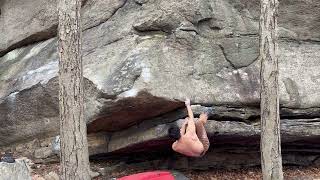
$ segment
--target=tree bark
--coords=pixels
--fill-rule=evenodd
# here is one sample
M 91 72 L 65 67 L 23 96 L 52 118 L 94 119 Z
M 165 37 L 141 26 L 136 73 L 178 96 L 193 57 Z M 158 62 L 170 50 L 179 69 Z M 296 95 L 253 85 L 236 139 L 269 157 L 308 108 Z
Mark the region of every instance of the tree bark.
M 278 0 L 261 0 L 260 29 L 260 47 L 261 69 L 261 140 L 260 144 L 261 152 L 261 162 L 263 177 L 264 180 L 283 180 L 282 161 L 281 153 L 280 130 L 279 103 L 278 77 L 279 75 L 278 66 L 278 46 L 277 39 L 278 37 L 277 32 Z
M 261 0 L 260 29 L 260 47 L 261 69 L 261 119 L 261 140 L 260 144 L 261 152 L 261 162 L 263 178 L 265 180 L 283 180 L 281 149 L 280 134 L 279 100 L 279 89 L 278 78 L 279 74 L 278 65 L 278 31 L 277 23 L 278 9 L 278 0 Z
M 62 172 L 61 179 L 66 180 L 86 180 L 90 179 L 90 174 L 89 176 L 90 169 L 88 153 L 88 149 L 86 129 L 86 124 L 84 120 L 84 102 L 82 65 L 81 42 L 80 10 L 81 6 L 81 0 L 58 0 L 58 11 L 59 25 L 58 29 L 59 45 L 59 98 L 60 120 L 61 153 L 61 168 Z

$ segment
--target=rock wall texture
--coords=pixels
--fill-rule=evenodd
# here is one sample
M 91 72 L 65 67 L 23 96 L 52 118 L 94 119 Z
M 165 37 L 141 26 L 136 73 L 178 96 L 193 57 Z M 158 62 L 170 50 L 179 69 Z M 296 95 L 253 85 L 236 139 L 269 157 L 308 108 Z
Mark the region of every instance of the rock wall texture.
M 231 149 L 235 150 L 248 144 L 255 146 L 259 143 L 259 74 L 260 64 L 258 50 L 258 36 L 259 2 L 254 0 L 102 0 L 84 0 L 82 9 L 83 37 L 83 58 L 86 100 L 86 119 L 88 126 L 88 133 L 94 137 L 91 142 L 91 154 L 122 152 L 135 149 L 139 151 L 168 146 L 170 142 L 166 136 L 166 129 L 170 123 L 179 123 L 186 115 L 183 101 L 186 97 L 190 97 L 198 115 L 201 109 L 214 107 L 207 129 L 216 144 L 223 148 L 233 144 Z M 2 0 L 0 6 L 0 147 L 11 146 L 39 139 L 55 137 L 58 132 L 58 84 L 57 80 L 58 62 L 56 30 L 57 30 L 56 0 L 26 0 L 22 2 L 18 0 Z M 300 0 L 281 0 L 279 10 L 279 46 L 280 50 L 279 59 L 280 76 L 279 80 L 283 143 L 290 149 L 315 152 L 320 134 L 320 11 L 320 2 Z M 318 155 L 311 161 L 316 161 Z
M 19 180 L 31 180 L 31 175 L 30 168 L 24 160 L 19 159 L 14 163 L 12 163 L 0 162 L 0 172 L 1 176 L 0 178 L 3 180 L 8 180 L 12 179 Z

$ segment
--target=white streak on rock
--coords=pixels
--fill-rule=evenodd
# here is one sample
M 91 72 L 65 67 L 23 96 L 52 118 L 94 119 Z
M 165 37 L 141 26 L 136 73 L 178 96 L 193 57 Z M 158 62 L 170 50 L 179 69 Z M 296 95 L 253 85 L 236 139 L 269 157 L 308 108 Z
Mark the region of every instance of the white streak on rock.
M 119 95 L 121 97 L 133 97 L 137 96 L 138 92 L 138 90 L 136 89 L 131 89 L 129 90 L 124 92 Z
M 15 92 L 11 93 L 8 97 L 9 101 L 12 102 L 16 99 L 16 94 L 18 94 L 18 92 Z
M 51 39 L 50 39 L 46 41 L 40 43 L 34 46 L 30 51 L 22 60 L 25 60 L 30 58 L 36 55 L 45 47 L 51 42 L 55 39 L 53 38 Z
M 240 77 L 244 80 L 248 80 L 249 78 L 247 73 L 241 70 L 241 72 L 239 69 L 238 73 L 239 71 Z
M 58 61 L 54 61 L 52 62 L 51 62 L 45 65 L 38 68 L 39 69 L 32 70 L 27 72 L 27 75 L 32 75 L 37 73 L 41 73 L 45 71 L 49 72 L 51 69 L 51 71 L 55 69 L 55 70 L 59 70 L 55 68 L 58 66 Z
M 59 69 L 58 68 L 58 61 L 54 61 L 52 62 L 51 62 L 34 70 L 29 71 L 22 77 L 22 81 L 26 84 L 27 87 L 30 87 L 40 82 L 41 84 L 45 84 L 51 79 L 57 75 Z
M 145 82 L 150 82 L 151 78 L 150 68 L 143 68 L 142 71 L 141 76 Z
M 10 61 L 15 59 L 19 56 L 23 49 L 18 49 L 11 51 L 4 56 L 4 61 Z

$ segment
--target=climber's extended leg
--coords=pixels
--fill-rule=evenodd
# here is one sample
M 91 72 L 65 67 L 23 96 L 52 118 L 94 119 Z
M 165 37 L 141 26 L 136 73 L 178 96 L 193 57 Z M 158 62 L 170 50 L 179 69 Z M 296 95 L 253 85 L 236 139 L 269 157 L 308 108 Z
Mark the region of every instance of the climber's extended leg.
M 206 153 L 209 148 L 210 144 L 210 142 L 207 135 L 204 125 L 207 121 L 208 117 L 208 114 L 206 113 L 202 113 L 199 118 L 195 124 L 196 128 L 196 132 L 199 139 L 203 145 L 204 146 L 204 150 L 202 154 L 200 155 L 202 156 Z

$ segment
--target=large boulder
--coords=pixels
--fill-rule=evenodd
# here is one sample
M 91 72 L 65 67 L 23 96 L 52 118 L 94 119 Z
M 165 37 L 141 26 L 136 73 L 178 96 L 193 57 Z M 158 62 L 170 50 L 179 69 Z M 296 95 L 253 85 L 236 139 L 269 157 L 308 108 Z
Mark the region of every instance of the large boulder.
M 85 112 L 88 132 L 93 136 L 91 154 L 108 153 L 115 151 L 126 150 L 136 144 L 140 146 L 157 143 L 164 146 L 169 144 L 169 140 L 163 140 L 168 124 L 185 117 L 183 100 L 187 97 L 191 98 L 192 103 L 209 107 L 214 106 L 217 110 L 210 118 L 216 121 L 210 121 L 208 130 L 212 135 L 217 123 L 221 135 L 220 139 L 241 146 L 245 144 L 243 140 L 258 142 L 259 129 L 257 123 L 259 116 L 260 59 L 258 53 L 258 33 L 259 5 L 257 1 L 191 0 L 175 1 L 157 0 L 117 0 L 99 1 L 89 0 L 84 2 L 82 10 L 83 16 L 83 58 L 85 85 Z M 27 1 L 23 3 L 14 0 L 1 2 L 0 25 L 4 41 L 0 43 L 0 75 L 0 147 L 58 135 L 58 84 L 57 80 L 58 62 L 56 28 L 55 1 Z M 319 10 L 319 2 L 298 0 L 290 1 L 285 0 L 280 2 L 279 21 L 279 62 L 280 76 L 279 80 L 283 138 L 300 142 L 305 140 L 304 145 L 312 145 L 310 138 L 318 137 L 320 98 L 320 53 Z M 152 124 L 144 131 L 134 126 L 140 123 L 147 121 Z M 102 140 L 106 137 L 111 141 L 107 145 Z M 102 133 L 102 138 L 96 138 L 95 133 Z M 138 133 L 140 138 L 136 138 L 131 133 Z M 41 24 L 37 17 L 41 17 Z M 159 134 L 159 127 L 163 128 Z M 21 9 L 22 13 L 16 10 Z

